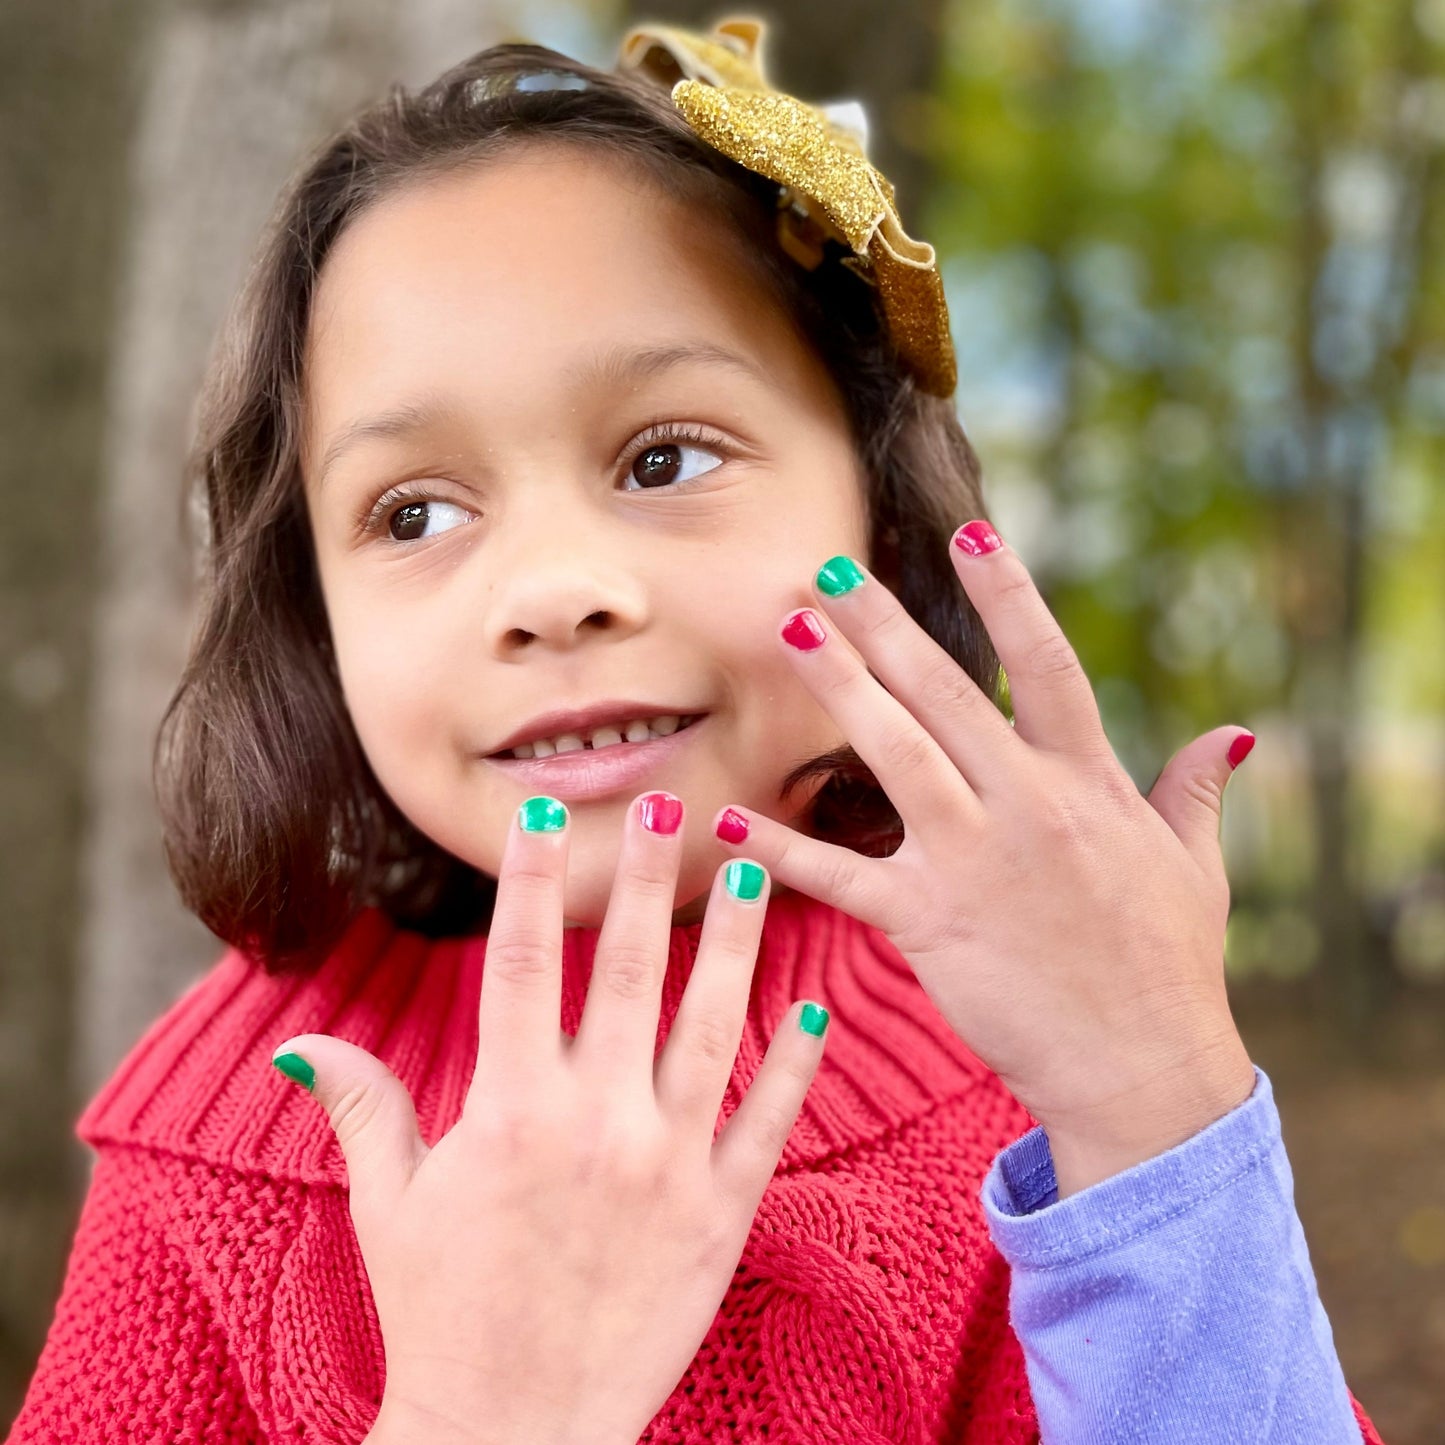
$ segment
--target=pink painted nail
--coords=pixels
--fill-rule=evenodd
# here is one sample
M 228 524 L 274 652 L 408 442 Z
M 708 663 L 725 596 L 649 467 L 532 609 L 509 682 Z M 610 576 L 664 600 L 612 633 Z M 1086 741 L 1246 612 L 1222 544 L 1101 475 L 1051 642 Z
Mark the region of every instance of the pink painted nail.
M 782 638 L 798 650 L 814 650 L 824 644 L 827 635 L 814 612 L 809 609 L 802 609 L 788 617 L 781 630 Z
M 638 806 L 640 818 L 644 827 L 653 832 L 666 835 L 675 834 L 680 826 L 683 815 L 683 805 L 680 798 L 665 792 L 654 792 L 643 795 L 639 800 Z
M 715 828 L 716 835 L 725 842 L 736 844 L 745 841 L 749 832 L 749 826 L 746 818 L 731 808 L 726 808 L 718 818 Z
M 1250 752 L 1255 745 L 1256 739 L 1252 733 L 1242 733 L 1231 744 L 1228 751 L 1227 759 L 1232 770 L 1238 766 Z
M 983 520 L 974 520 L 960 527 L 954 535 L 954 544 L 970 555 L 979 556 L 994 551 L 1002 545 L 1001 539 L 990 524 Z

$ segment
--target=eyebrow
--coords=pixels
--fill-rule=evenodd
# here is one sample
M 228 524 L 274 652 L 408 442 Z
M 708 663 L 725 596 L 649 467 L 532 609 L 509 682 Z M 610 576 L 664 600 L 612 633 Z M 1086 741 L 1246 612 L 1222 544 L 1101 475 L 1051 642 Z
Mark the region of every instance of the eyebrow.
M 685 365 L 705 365 L 730 369 L 769 389 L 776 385 L 774 379 L 754 361 L 717 343 L 699 341 L 639 348 L 616 346 L 567 369 L 563 381 L 575 390 L 620 386 Z M 319 473 L 318 490 L 343 456 L 369 440 L 399 438 L 421 432 L 457 417 L 460 407 L 442 393 L 427 392 L 414 399 L 371 417 L 358 419 L 344 426 L 327 448 Z

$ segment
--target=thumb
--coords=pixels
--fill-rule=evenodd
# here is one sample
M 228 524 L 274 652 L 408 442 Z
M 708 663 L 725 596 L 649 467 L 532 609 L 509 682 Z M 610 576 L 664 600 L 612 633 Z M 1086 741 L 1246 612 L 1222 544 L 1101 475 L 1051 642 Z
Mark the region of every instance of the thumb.
M 1219 831 L 1224 788 L 1235 767 L 1243 760 L 1256 741 L 1252 732 L 1226 725 L 1202 735 L 1178 751 L 1162 771 L 1147 799 L 1168 824 L 1191 854 L 1204 867 L 1214 869 L 1220 866 Z
M 429 1149 L 420 1135 L 414 1104 L 405 1086 L 386 1065 L 362 1048 L 324 1034 L 297 1035 L 274 1048 L 272 1062 L 283 1074 L 310 1090 L 325 1111 L 346 1161 L 353 1207 L 385 1211 L 398 1200 Z

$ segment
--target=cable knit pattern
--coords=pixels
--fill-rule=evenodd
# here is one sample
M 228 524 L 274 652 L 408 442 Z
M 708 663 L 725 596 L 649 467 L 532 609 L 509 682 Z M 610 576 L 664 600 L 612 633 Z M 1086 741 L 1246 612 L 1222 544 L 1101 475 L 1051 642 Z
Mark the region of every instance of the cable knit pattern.
M 324 1032 L 353 1041 L 385 1060 L 411 1092 L 424 1138 L 433 1143 L 458 1119 L 474 1065 L 485 938 L 425 940 L 368 909 L 310 979 L 271 979 L 232 949 L 150 1029 L 83 1113 L 76 1131 L 99 1155 L 50 1333 L 10 1440 L 13 1444 L 360 1442 L 372 1424 L 384 1390 L 384 1356 L 370 1288 L 348 1213 L 345 1161 L 320 1107 L 269 1065 L 273 1046 L 295 1033 Z M 772 898 L 738 1058 L 718 1115 L 719 1130 L 743 1098 L 779 1019 L 797 998 L 821 1001 L 833 1014 L 823 1060 L 757 1215 L 726 1299 L 687 1373 L 642 1438 L 650 1445 L 719 1441 L 865 1445 L 1031 1445 L 1039 1439 L 1021 1349 L 1008 1321 L 1008 1270 L 988 1236 L 979 1190 L 994 1156 L 1034 1122 L 939 1016 L 906 963 L 879 933 L 800 894 Z M 597 943 L 595 928 L 564 933 L 562 1028 L 576 1034 Z M 701 924 L 673 928 L 658 1036 L 664 1042 L 694 962 Z

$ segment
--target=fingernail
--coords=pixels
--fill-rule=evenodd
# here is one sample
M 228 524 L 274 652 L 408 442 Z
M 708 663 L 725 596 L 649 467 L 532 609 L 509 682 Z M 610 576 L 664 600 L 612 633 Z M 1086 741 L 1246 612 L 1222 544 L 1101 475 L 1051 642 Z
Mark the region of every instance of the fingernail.
M 840 555 L 827 560 L 816 574 L 815 583 L 820 591 L 829 596 L 842 595 L 862 585 L 866 580 L 865 575 L 851 557 Z
M 799 1015 L 799 1026 L 801 1030 L 816 1037 L 822 1037 L 828 1025 L 830 1015 L 824 1007 L 811 1003 L 805 1003 Z
M 566 826 L 568 815 L 565 805 L 558 800 L 542 795 L 527 799 L 518 809 L 520 827 L 526 832 L 559 831 Z
M 983 555 L 999 548 L 1002 544 L 1001 538 L 986 520 L 974 520 L 960 527 L 954 535 L 953 542 L 960 549 L 973 556 Z
M 727 843 L 736 844 L 745 841 L 749 832 L 749 825 L 746 817 L 730 808 L 726 808 L 718 819 L 715 825 L 715 835 Z
M 761 892 L 765 876 L 763 868 L 757 864 L 746 860 L 736 860 L 727 864 L 725 875 L 726 888 L 731 895 L 743 901 L 752 901 L 757 899 Z
M 657 834 L 672 835 L 677 832 L 683 817 L 683 805 L 681 799 L 667 792 L 654 792 L 641 796 L 638 806 L 642 826 Z
M 781 634 L 784 640 L 799 650 L 814 650 L 823 645 L 826 639 L 826 634 L 814 612 L 805 608 L 790 615 L 782 627 Z
M 1231 744 L 1228 751 L 1227 759 L 1232 770 L 1238 766 L 1250 752 L 1255 745 L 1256 737 L 1250 733 L 1241 733 Z
M 292 1051 L 275 1056 L 272 1060 L 273 1065 L 288 1078 L 303 1085 L 308 1091 L 313 1090 L 315 1079 L 314 1070 L 304 1058 Z

